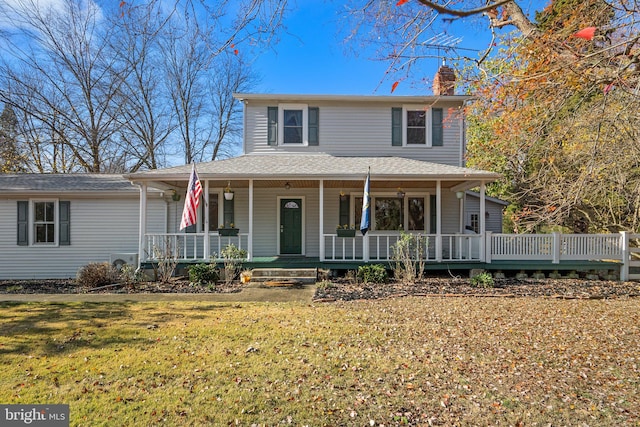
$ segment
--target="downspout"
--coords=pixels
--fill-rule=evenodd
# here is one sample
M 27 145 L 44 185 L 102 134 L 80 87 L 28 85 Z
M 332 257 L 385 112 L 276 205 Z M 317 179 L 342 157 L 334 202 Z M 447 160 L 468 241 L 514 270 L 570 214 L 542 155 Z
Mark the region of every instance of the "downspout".
M 248 254 L 247 261 L 253 261 L 253 241 L 254 219 L 253 211 L 254 199 L 254 180 L 249 178 L 249 201 L 248 205 L 249 213 L 249 224 L 248 249 Z
M 479 224 L 480 229 L 479 232 L 482 237 L 480 242 L 486 242 L 485 238 L 486 232 L 486 226 L 485 215 L 486 207 L 485 198 L 486 198 L 485 194 L 485 190 L 486 186 L 484 181 L 482 181 L 480 187 L 480 201 Z M 483 262 L 485 259 L 485 245 L 480 244 L 480 258 Z
M 436 247 L 436 261 L 441 263 L 442 259 L 442 204 L 441 197 L 442 199 L 441 182 L 439 179 L 436 183 Z
M 325 243 L 323 234 L 324 226 L 324 180 L 320 178 L 319 185 L 319 243 L 320 241 L 319 249 L 320 251 L 319 258 L 321 262 L 325 262 Z
M 141 267 L 142 258 L 144 253 L 147 216 L 147 184 L 143 182 L 140 186 L 140 195 L 139 218 L 139 237 L 138 258 L 138 262 L 137 269 L 138 271 Z

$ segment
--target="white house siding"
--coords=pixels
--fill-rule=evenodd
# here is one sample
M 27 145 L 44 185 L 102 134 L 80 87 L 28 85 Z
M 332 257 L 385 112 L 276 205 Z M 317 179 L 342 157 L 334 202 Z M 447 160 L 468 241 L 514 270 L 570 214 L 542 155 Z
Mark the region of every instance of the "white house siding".
M 278 188 L 260 188 L 255 190 L 254 199 L 254 205 L 257 209 L 254 213 L 254 223 L 253 256 L 274 256 L 279 252 L 278 243 L 279 221 L 278 215 L 279 197 L 286 198 L 303 198 L 305 242 L 305 256 L 315 257 L 319 256 L 319 227 L 319 190 L 315 188 L 292 188 L 288 191 Z M 238 206 L 236 205 L 236 216 L 238 212 Z M 246 212 L 246 207 L 242 208 Z
M 372 153 L 381 156 L 393 156 L 458 166 L 463 166 L 461 143 L 461 132 L 463 125 L 460 115 L 452 102 L 435 105 L 444 109 L 444 142 L 442 147 L 399 147 L 391 145 L 391 107 L 402 107 L 402 104 L 354 103 L 337 106 L 324 103 L 315 103 L 309 106 L 318 106 L 320 110 L 319 146 L 271 146 L 267 144 L 267 107 L 276 103 L 266 103 L 257 105 L 248 105 L 245 110 L 245 154 L 306 153 L 321 152 L 343 156 L 368 156 Z
M 47 279 L 75 277 L 79 268 L 91 262 L 100 262 L 109 261 L 111 253 L 137 253 L 138 245 L 139 201 L 137 196 L 124 199 L 108 198 L 78 198 L 62 196 L 58 200 L 69 200 L 71 211 L 71 245 L 50 247 L 44 246 L 17 246 L 17 200 L 29 200 L 29 196 L 0 200 L 0 217 L 4 218 L 0 223 L 0 253 L 4 254 L 0 260 L 0 279 Z M 156 199 L 149 202 L 148 219 L 148 229 L 157 229 L 164 221 L 163 201 Z
M 485 225 L 486 231 L 490 231 L 496 233 L 502 233 L 502 218 L 503 220 L 502 212 L 504 205 L 487 199 L 485 202 Z M 465 200 L 465 226 L 470 225 L 470 215 L 474 213 L 478 214 L 480 209 L 480 201 L 478 197 L 467 194 Z

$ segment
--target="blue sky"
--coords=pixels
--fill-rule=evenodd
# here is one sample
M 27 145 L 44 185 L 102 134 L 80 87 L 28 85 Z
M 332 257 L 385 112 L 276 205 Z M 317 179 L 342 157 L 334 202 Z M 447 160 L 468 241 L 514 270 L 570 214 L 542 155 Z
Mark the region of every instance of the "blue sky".
M 385 78 L 386 63 L 369 59 L 373 54 L 369 52 L 363 52 L 357 57 L 345 53 L 346 49 L 341 38 L 338 34 L 338 21 L 337 8 L 342 2 L 299 0 L 285 21 L 288 30 L 281 35 L 280 42 L 262 54 L 254 64 L 255 70 L 263 79 L 254 91 L 261 93 L 332 94 L 365 95 L 389 95 L 394 78 Z M 485 25 L 471 24 L 467 21 L 460 21 L 448 29 L 448 34 L 463 38 L 458 47 L 479 49 L 488 45 L 491 36 Z M 422 88 L 402 81 L 393 94 L 398 95 L 411 95 L 431 93 L 430 82 L 439 65 L 438 59 L 424 59 L 420 65 L 429 81 L 429 87 Z M 526 0 L 519 2 L 525 11 L 531 11 L 548 2 L 541 0 Z M 464 54 L 474 55 L 473 51 Z

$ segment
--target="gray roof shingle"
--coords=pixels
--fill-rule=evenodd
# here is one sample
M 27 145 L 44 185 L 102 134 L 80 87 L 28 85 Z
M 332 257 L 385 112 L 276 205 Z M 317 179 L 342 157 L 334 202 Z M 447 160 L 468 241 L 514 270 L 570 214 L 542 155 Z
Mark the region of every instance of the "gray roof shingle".
M 344 157 L 325 154 L 291 154 L 263 155 L 252 154 L 223 160 L 196 164 L 199 178 L 217 179 L 240 178 L 314 178 L 351 177 L 359 179 L 366 175 L 370 166 L 372 177 L 381 178 L 420 179 L 474 179 L 491 180 L 498 179 L 500 175 L 493 172 L 396 157 Z M 125 176 L 132 180 L 188 179 L 191 168 L 190 164 L 177 167 L 133 173 Z
M 139 192 L 139 189 L 135 186 L 121 174 L 90 174 L 0 174 L 0 193 L 33 193 L 106 192 L 111 191 L 116 192 Z

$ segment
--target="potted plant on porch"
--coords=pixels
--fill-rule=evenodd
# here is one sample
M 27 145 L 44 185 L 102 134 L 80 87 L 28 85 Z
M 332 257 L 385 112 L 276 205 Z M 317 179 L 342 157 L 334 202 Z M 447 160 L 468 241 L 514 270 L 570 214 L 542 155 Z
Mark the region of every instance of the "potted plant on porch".
M 350 226 L 346 224 L 342 226 L 340 225 L 337 226 L 336 231 L 338 237 L 355 237 L 355 226 L 353 225 Z
M 224 198 L 227 200 L 232 200 L 234 196 L 234 191 L 230 186 L 230 182 L 227 183 L 229 184 L 225 187 L 224 192 Z
M 228 227 L 223 224 L 220 225 L 218 229 L 218 234 L 221 236 L 237 236 L 239 231 L 239 229 L 235 227 L 233 223 L 230 223 Z

